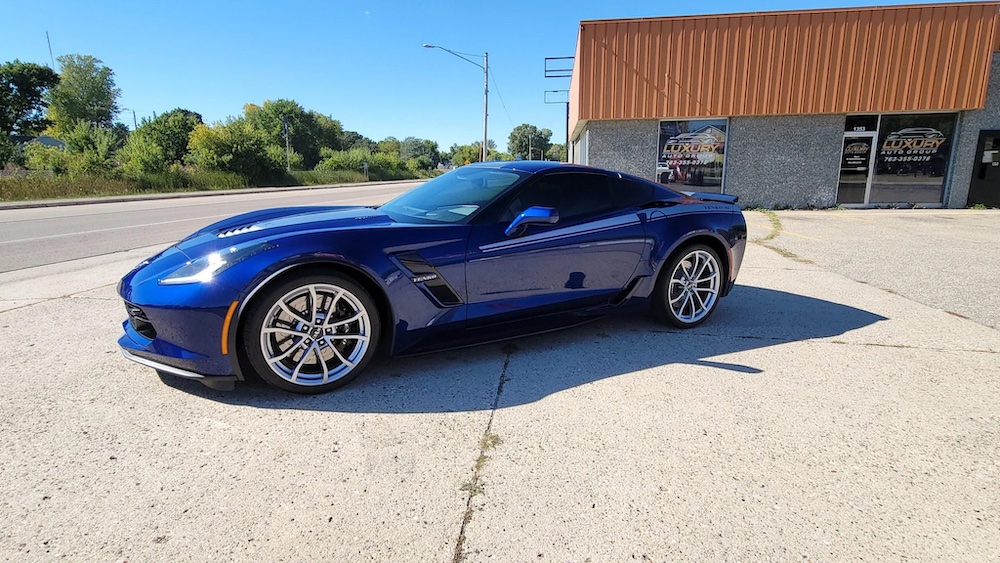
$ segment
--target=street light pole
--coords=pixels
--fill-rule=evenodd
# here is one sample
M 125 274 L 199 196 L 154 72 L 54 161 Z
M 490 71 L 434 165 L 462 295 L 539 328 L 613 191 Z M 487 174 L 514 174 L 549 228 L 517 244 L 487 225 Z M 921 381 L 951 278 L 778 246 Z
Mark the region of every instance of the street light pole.
M 486 162 L 488 155 L 488 84 L 489 79 L 488 52 L 484 52 L 484 99 L 483 136 L 482 157 L 481 162 Z
M 481 161 L 486 162 L 488 155 L 488 95 L 489 73 L 488 52 L 483 53 L 484 61 L 482 65 L 462 55 L 475 56 L 479 56 L 466 53 L 459 53 L 437 45 L 427 44 L 423 44 L 423 48 L 436 48 L 447 52 L 484 70 L 484 99 L 483 122 L 483 140 L 481 150 Z

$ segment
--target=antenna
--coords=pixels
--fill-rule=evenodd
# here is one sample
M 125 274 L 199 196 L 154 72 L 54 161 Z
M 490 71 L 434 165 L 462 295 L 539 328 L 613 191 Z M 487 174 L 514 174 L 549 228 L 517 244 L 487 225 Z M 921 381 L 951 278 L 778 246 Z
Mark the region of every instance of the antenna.
M 50 37 L 48 32 L 46 29 L 46 36 L 50 58 L 53 70 L 57 70 L 54 62 L 53 52 L 52 50 Z

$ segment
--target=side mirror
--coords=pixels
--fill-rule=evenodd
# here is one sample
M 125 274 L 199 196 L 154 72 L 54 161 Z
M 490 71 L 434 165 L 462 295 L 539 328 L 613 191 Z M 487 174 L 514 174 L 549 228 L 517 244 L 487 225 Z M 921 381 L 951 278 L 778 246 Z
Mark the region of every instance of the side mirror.
M 535 224 L 555 224 L 559 219 L 559 215 L 556 209 L 549 207 L 530 207 L 519 214 L 505 230 L 505 236 L 510 237 L 516 236 L 522 232 L 528 225 Z

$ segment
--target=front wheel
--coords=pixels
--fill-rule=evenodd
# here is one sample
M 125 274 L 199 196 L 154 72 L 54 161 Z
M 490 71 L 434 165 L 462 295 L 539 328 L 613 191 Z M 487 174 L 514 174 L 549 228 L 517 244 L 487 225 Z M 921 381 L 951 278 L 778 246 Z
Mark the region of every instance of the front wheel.
M 721 262 L 716 252 L 710 247 L 703 245 L 694 245 L 681 250 L 668 263 L 661 274 L 654 296 L 654 307 L 660 319 L 678 328 L 692 328 L 704 322 L 710 316 L 717 306 L 722 285 L 722 273 Z
M 243 349 L 253 370 L 267 383 L 288 391 L 305 394 L 323 393 L 344 385 L 358 376 L 376 353 L 381 328 L 377 307 L 368 292 L 351 280 L 335 275 L 310 275 L 284 282 L 266 290 L 253 304 L 242 334 Z

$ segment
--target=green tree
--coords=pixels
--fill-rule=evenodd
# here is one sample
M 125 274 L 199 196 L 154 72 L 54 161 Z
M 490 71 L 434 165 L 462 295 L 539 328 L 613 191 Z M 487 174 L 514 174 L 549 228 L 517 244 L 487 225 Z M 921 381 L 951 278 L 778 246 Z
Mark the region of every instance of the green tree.
M 194 111 L 178 108 L 158 116 L 151 120 L 144 119 L 140 125 L 132 135 L 140 134 L 143 138 L 139 143 L 144 147 L 149 141 L 158 147 L 166 164 L 183 161 L 188 149 L 188 144 L 191 132 L 199 125 L 203 123 L 202 116 Z
M 325 147 L 335 150 L 341 148 L 342 127 L 339 121 L 312 111 L 307 111 L 294 100 L 266 100 L 262 105 L 248 104 L 244 107 L 244 117 L 249 124 L 263 132 L 270 144 L 284 148 L 286 144 L 284 131 L 286 121 L 288 125 L 289 143 L 292 150 L 301 155 L 303 167 L 312 168 L 319 162 L 321 148 Z
M 104 65 L 100 60 L 88 55 L 65 55 L 58 57 L 60 68 L 60 79 L 58 85 L 50 89 L 47 93 L 48 112 L 47 117 L 53 124 L 55 135 L 60 136 L 72 128 L 77 121 L 83 121 L 102 127 L 112 127 L 115 116 L 119 113 L 118 99 L 121 92 L 115 85 L 113 71 Z
M 435 166 L 442 160 L 436 142 L 424 139 L 419 139 L 411 136 L 404 139 L 401 143 L 399 153 L 402 160 L 407 161 L 424 157 L 431 162 L 431 166 Z
M 329 116 L 310 110 L 308 113 L 312 116 L 316 123 L 317 127 L 317 145 L 321 148 L 327 148 L 335 150 L 340 150 L 344 148 L 342 140 L 343 138 L 343 128 L 341 122 Z
M 47 93 L 59 83 L 59 76 L 49 67 L 31 63 L 26 63 L 16 60 L 0 65 L 0 135 L 7 136 L 12 134 L 33 135 L 48 127 L 50 123 L 44 116 L 45 103 L 44 99 Z
M 525 123 L 514 128 L 510 134 L 508 142 L 508 152 L 514 155 L 520 155 L 526 159 L 541 159 L 547 152 L 551 146 L 551 141 L 552 131 L 548 129 L 538 129 L 536 126 Z
M 380 150 L 378 144 L 371 139 L 357 132 L 347 130 L 342 132 L 341 141 L 341 146 L 343 150 L 350 150 L 359 149 L 371 152 L 376 152 Z
M 124 171 L 129 176 L 136 177 L 146 173 L 157 173 L 165 170 L 168 162 L 163 148 L 153 140 L 149 132 L 141 127 L 130 135 L 124 146 L 118 153 L 119 160 Z
M 260 180 L 269 178 L 279 174 L 284 168 L 284 163 L 275 162 L 273 148 L 269 154 L 268 146 L 273 144 L 269 143 L 266 134 L 245 119 L 239 118 L 215 124 L 211 127 L 203 124 L 197 126 L 191 133 L 189 144 L 189 153 L 186 158 L 187 163 L 204 168 L 234 172 L 250 180 Z
M 124 140 L 124 132 L 122 127 L 112 127 L 98 126 L 86 121 L 78 120 L 63 136 L 70 154 L 69 168 L 71 172 L 80 172 L 102 174 L 111 173 L 117 164 L 115 158 L 117 151 L 122 147 Z
M 401 143 L 397 138 L 390 136 L 377 143 L 377 147 L 378 151 L 386 154 L 400 156 L 401 152 Z
M 563 162 L 567 162 L 566 151 L 565 144 L 552 144 L 548 151 L 546 152 L 546 156 L 548 160 Z

